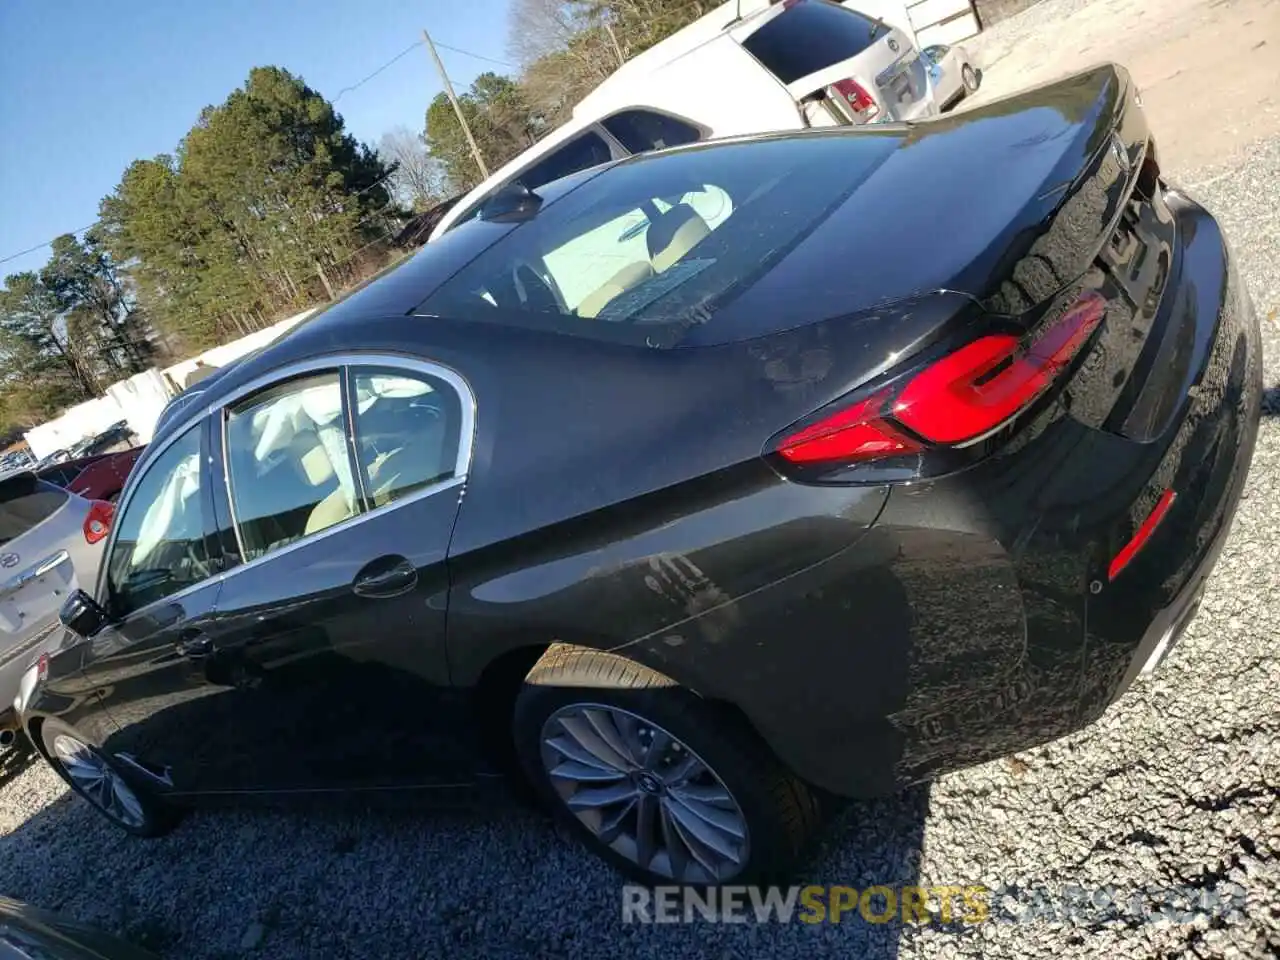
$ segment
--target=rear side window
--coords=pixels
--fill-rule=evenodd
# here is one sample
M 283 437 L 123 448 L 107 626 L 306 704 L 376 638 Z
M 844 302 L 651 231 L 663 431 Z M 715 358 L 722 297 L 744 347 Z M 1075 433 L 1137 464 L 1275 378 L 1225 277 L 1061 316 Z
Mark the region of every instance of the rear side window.
M 259 393 L 228 412 L 226 420 L 226 456 L 232 502 L 246 561 L 253 560 L 357 515 L 362 507 L 352 469 L 344 427 L 345 411 L 338 372 L 331 372 L 291 381 Z
M 891 29 L 885 24 L 827 0 L 799 0 L 743 40 L 743 46 L 785 85 L 860 54 Z
M 701 138 L 697 128 L 672 117 L 646 110 L 631 110 L 619 113 L 602 121 L 604 127 L 631 153 L 639 153 L 694 142 Z
M 595 132 L 588 132 L 571 141 L 521 173 L 515 178 L 529 190 L 535 190 L 545 184 L 588 168 L 610 161 L 613 157 L 606 141 Z
M 68 500 L 68 493 L 56 486 L 37 478 L 32 474 L 23 474 L 0 481 L 0 547 L 24 534 L 45 520 L 60 508 Z

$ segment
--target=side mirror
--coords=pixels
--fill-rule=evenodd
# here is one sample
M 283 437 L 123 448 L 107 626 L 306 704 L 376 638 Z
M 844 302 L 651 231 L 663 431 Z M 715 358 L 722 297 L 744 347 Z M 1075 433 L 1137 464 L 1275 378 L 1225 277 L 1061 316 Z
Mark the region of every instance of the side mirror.
M 87 639 L 99 632 L 108 623 L 108 617 L 106 612 L 93 597 L 81 589 L 77 589 L 70 594 L 60 610 L 59 619 L 62 625 L 78 636 Z
M 480 212 L 481 219 L 492 222 L 505 223 L 520 223 L 533 218 L 539 211 L 543 202 L 541 197 L 526 188 L 518 181 L 512 181 L 499 189 L 482 204 Z

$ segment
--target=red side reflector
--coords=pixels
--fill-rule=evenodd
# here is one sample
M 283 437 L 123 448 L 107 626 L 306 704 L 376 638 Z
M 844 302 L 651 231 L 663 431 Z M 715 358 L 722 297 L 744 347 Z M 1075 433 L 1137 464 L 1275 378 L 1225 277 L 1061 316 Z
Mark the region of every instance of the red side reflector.
M 1112 581 L 1135 557 L 1152 535 L 1176 499 L 1176 493 L 1171 489 L 1166 489 L 1151 512 L 1128 542 L 1115 556 L 1109 566 L 1108 577 Z
M 48 653 L 42 653 L 37 660 L 36 665 L 36 674 L 37 680 L 44 680 L 48 673 L 49 657 Z
M 83 530 L 85 540 L 90 544 L 96 544 L 105 538 L 110 531 L 115 508 L 111 502 L 93 500 L 85 520 Z
M 779 446 L 779 453 L 791 463 L 806 464 L 828 461 L 858 462 L 917 452 L 920 448 L 918 442 L 898 432 L 878 415 L 887 397 L 887 392 L 881 392 L 840 411 L 787 437 Z
M 1106 301 L 1099 293 L 1089 291 L 1020 353 L 1020 340 L 1010 335 L 986 336 L 937 361 L 911 380 L 894 405 L 894 416 L 929 441 L 951 444 L 974 440 L 997 429 L 1040 396 L 1050 386 L 1091 335 L 1105 315 Z

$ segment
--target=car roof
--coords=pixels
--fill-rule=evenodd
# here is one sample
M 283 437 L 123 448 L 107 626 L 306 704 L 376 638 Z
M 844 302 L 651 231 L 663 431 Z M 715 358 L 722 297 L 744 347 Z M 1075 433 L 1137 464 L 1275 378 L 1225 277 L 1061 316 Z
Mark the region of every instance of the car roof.
M 590 116 L 599 118 L 604 110 L 613 109 L 624 89 L 634 89 L 637 84 L 677 60 L 726 35 L 730 27 L 742 25 L 771 12 L 775 6 L 774 0 L 729 0 L 627 61 L 587 95 L 573 109 L 574 118 Z

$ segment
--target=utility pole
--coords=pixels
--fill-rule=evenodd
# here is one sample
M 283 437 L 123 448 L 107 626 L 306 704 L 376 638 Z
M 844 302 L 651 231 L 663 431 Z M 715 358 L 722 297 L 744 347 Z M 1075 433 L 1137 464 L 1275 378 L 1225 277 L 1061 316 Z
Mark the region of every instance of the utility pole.
M 442 80 L 447 96 L 451 102 L 483 178 L 487 178 L 489 173 L 479 148 L 473 136 L 454 90 L 428 31 L 424 28 L 422 32 L 424 40 Z

